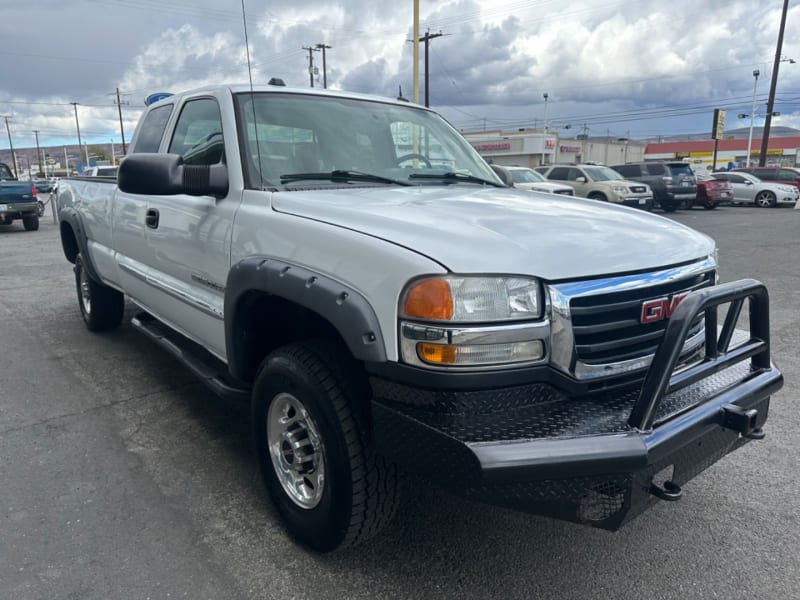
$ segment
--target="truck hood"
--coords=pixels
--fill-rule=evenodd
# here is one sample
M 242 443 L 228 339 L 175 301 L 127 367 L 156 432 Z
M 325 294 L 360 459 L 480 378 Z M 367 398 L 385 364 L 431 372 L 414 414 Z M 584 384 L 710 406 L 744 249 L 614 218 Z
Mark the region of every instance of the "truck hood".
M 579 198 L 563 197 L 505 188 L 488 188 L 469 185 L 394 187 L 286 191 L 272 193 L 272 207 L 276 211 L 325 222 L 386 240 L 425 255 L 455 273 L 485 273 L 528 274 L 552 281 L 654 269 L 705 258 L 713 253 L 715 243 L 707 236 L 673 221 L 642 211 Z

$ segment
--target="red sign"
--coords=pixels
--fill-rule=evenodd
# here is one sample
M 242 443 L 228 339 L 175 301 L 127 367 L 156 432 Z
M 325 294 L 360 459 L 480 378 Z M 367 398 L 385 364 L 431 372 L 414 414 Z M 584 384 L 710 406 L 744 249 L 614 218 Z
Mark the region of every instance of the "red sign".
M 479 151 L 494 151 L 511 150 L 511 142 L 498 142 L 496 143 L 473 144 L 474 148 Z
M 554 149 L 556 144 L 556 140 L 554 139 L 546 139 L 545 142 L 545 148 L 550 149 Z
M 560 146 L 560 151 L 564 153 L 578 153 L 582 150 L 581 146 L 571 146 L 564 145 Z

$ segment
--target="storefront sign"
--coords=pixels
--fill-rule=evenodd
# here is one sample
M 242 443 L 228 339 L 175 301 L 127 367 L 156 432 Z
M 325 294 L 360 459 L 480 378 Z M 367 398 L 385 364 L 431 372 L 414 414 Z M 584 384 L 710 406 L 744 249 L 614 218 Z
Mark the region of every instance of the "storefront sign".
M 473 144 L 473 146 L 476 150 L 480 152 L 485 151 L 507 151 L 511 150 L 511 142 L 495 142 L 491 143 Z
M 551 138 L 549 138 L 545 140 L 545 148 L 548 149 L 554 149 L 556 144 L 556 140 Z
M 564 145 L 560 146 L 560 152 L 565 153 L 578 153 L 582 150 L 581 146 L 571 146 Z

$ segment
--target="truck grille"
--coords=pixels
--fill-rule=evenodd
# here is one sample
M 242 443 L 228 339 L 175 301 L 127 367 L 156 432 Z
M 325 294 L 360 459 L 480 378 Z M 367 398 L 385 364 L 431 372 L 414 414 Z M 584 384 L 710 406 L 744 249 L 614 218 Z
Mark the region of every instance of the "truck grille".
M 643 301 L 672 296 L 712 285 L 713 273 L 703 273 L 694 276 L 649 287 L 591 296 L 576 297 L 570 298 L 570 311 L 577 357 L 586 364 L 605 364 L 634 359 L 652 354 L 656 351 L 668 323 L 667 319 L 643 325 L 640 321 Z M 689 338 L 702 331 L 704 323 L 702 313 L 692 324 Z
M 630 186 L 630 191 L 633 193 L 643 193 L 647 190 L 645 186 Z

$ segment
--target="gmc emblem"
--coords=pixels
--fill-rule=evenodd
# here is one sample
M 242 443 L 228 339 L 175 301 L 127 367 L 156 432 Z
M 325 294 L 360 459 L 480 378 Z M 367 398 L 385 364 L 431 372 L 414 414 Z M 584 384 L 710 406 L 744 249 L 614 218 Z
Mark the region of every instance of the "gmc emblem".
M 680 303 L 688 294 L 688 292 L 672 296 L 671 298 L 667 297 L 650 300 L 643 302 L 641 311 L 640 320 L 641 324 L 647 324 L 657 322 L 671 317 L 677 307 Z

